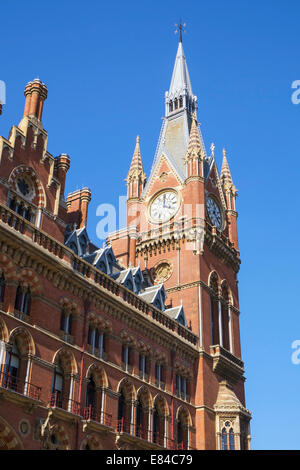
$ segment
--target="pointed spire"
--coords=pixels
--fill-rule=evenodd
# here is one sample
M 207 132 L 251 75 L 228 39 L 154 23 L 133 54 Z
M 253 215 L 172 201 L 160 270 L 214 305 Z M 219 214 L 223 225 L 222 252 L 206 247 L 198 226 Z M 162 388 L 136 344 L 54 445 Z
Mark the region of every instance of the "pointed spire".
M 202 144 L 200 136 L 195 113 L 193 115 L 188 145 L 185 158 L 185 161 L 187 165 L 187 177 L 196 176 L 203 176 L 202 173 L 203 173 L 202 162 L 205 154 L 204 153 Z
M 143 174 L 143 168 L 141 156 L 139 140 L 139 136 L 137 136 L 136 139 L 136 144 L 132 159 L 131 164 L 128 175 L 128 177 L 134 175 L 134 174 L 138 175 Z
M 224 186 L 224 183 L 230 184 L 234 184 L 233 183 L 229 167 L 226 154 L 226 150 L 224 148 L 223 150 L 223 157 L 221 173 L 220 177 L 223 184 Z
M 187 157 L 192 154 L 193 151 L 194 155 L 196 151 L 201 153 L 203 149 L 198 127 L 195 113 L 194 112 L 192 119 L 192 123 L 190 133 L 188 146 L 187 151 Z
M 170 86 L 168 93 L 169 97 L 174 97 L 185 91 L 190 95 L 193 96 L 191 84 L 185 56 L 183 48 L 182 41 L 179 41 L 178 47 Z
M 135 194 L 131 191 L 131 197 L 139 197 L 144 186 L 145 180 L 146 180 L 146 176 L 143 170 L 142 160 L 141 156 L 139 140 L 139 136 L 136 137 L 136 143 L 130 167 L 126 181 L 128 186 L 134 181 L 138 181 L 137 190 Z

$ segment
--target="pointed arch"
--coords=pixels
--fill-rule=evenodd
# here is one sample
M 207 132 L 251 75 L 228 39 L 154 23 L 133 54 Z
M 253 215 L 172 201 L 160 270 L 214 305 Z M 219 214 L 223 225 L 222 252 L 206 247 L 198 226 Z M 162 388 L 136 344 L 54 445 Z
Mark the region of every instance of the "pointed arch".
M 137 399 L 140 399 L 142 404 L 144 408 L 153 408 L 153 398 L 149 389 L 144 385 L 143 385 L 138 389 L 137 394 Z
M 86 374 L 86 379 L 90 379 L 92 376 L 97 387 L 107 388 L 108 386 L 108 380 L 107 375 L 103 367 L 102 367 L 95 363 L 92 363 L 88 368 Z
M 76 361 L 73 353 L 67 349 L 63 347 L 62 347 L 55 353 L 53 358 L 52 363 L 57 365 L 60 364 L 62 368 L 65 373 L 77 374 L 78 373 L 78 369 Z
M 137 394 L 136 395 L 136 390 L 133 384 L 129 379 L 125 377 L 120 381 L 118 385 L 117 390 L 120 394 L 121 391 L 123 391 L 125 399 L 129 401 L 136 400 Z
M 162 394 L 157 394 L 154 399 L 154 405 L 161 416 L 165 416 L 163 417 L 169 416 L 170 412 L 169 411 L 169 407 L 166 398 L 161 395 Z
M 182 405 L 177 409 L 176 414 L 176 418 L 177 422 L 181 417 L 185 426 L 192 426 L 192 420 L 191 415 L 188 409 L 183 405 Z
M 28 330 L 26 328 L 22 327 L 17 327 L 11 331 L 8 343 L 13 344 L 15 340 L 17 342 L 16 343 L 22 355 L 35 355 L 36 351 L 35 344 L 32 336 Z
M 30 178 L 35 187 L 36 192 L 37 204 L 35 204 L 39 207 L 46 208 L 46 195 L 45 190 L 42 184 L 40 179 L 36 173 L 33 168 L 26 165 L 19 165 L 13 169 L 9 176 L 8 181 L 11 187 L 15 190 L 17 189 L 16 182 L 17 184 L 17 179 L 21 174 L 25 175 Z
M 9 341 L 9 334 L 7 326 L 5 322 L 1 317 L 0 320 L 0 341 L 2 341 L 6 343 Z

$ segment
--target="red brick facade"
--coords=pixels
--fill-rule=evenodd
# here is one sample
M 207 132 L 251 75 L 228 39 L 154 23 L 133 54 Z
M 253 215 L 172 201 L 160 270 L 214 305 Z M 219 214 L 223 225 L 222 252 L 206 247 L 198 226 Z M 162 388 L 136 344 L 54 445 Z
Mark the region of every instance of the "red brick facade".
M 38 79 L 26 85 L 24 115 L 19 125 L 13 126 L 8 139 L 0 138 L 0 332 L 1 336 L 0 365 L 0 449 L 193 449 L 249 448 L 249 413 L 245 406 L 243 368 L 241 357 L 237 279 L 239 260 L 236 228 L 235 189 L 224 169 L 220 178 L 214 163 L 208 179 L 203 173 L 203 157 L 197 148 L 197 125 L 193 120 L 190 137 L 191 147 L 187 154 L 188 176 L 182 185 L 167 158 L 162 158 L 146 189 L 138 142 L 128 179 L 128 228 L 108 237 L 116 258 L 126 266 L 138 266 L 157 286 L 164 281 L 167 310 L 159 309 L 143 294 L 137 295 L 114 275 L 108 275 L 88 260 L 92 252 L 89 244 L 84 258 L 66 242 L 66 232 L 85 230 L 90 194 L 88 187 L 64 197 L 65 178 L 70 165 L 70 158 L 65 153 L 55 158 L 47 151 L 47 134 L 42 123 L 42 112 L 48 89 Z M 188 205 L 191 211 L 184 227 L 181 208 L 173 217 L 166 233 L 162 224 L 149 223 L 149 208 L 154 196 L 170 188 L 179 194 L 181 207 Z M 211 224 L 204 205 L 209 193 L 223 208 L 225 229 L 221 231 Z M 173 308 L 182 304 L 187 322 L 186 326 L 172 317 Z M 200 228 L 196 206 L 202 211 Z

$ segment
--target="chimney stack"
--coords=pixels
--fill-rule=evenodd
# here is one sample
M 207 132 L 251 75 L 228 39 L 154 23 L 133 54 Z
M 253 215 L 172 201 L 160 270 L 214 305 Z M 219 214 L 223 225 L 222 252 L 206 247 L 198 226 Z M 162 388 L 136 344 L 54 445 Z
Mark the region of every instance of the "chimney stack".
M 84 188 L 68 194 L 67 199 L 67 209 L 69 216 L 69 223 L 76 223 L 77 228 L 81 228 L 87 225 L 88 206 L 91 199 L 91 192 L 89 188 Z
M 43 104 L 47 97 L 47 88 L 45 84 L 41 82 L 42 81 L 37 78 L 30 82 L 26 85 L 24 93 L 25 97 L 25 101 L 24 116 L 34 116 L 41 121 L 42 117 L 43 108 Z

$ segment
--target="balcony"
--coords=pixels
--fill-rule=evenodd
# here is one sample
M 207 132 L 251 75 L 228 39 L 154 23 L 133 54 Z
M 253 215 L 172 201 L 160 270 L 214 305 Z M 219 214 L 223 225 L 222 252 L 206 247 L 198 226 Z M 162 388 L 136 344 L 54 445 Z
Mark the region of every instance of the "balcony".
M 10 374 L 0 373 L 0 388 L 15 393 L 15 400 L 22 401 L 30 399 L 40 401 L 41 391 L 41 387 L 35 385 L 30 382 L 23 380 Z
M 93 421 L 100 424 L 108 427 L 112 427 L 112 415 L 102 411 L 98 411 L 91 405 L 89 406 L 84 408 L 83 413 L 83 419 L 87 421 Z
M 210 354 L 213 359 L 213 371 L 225 378 L 229 378 L 233 381 L 236 382 L 243 378 L 244 372 L 244 365 L 243 361 L 239 358 L 235 356 L 230 352 L 219 345 L 210 346 Z
M 65 396 L 60 392 L 56 391 L 50 395 L 48 404 L 48 408 L 50 408 L 57 413 L 56 414 L 63 419 L 73 419 L 75 415 L 80 416 L 81 410 L 80 403 Z

